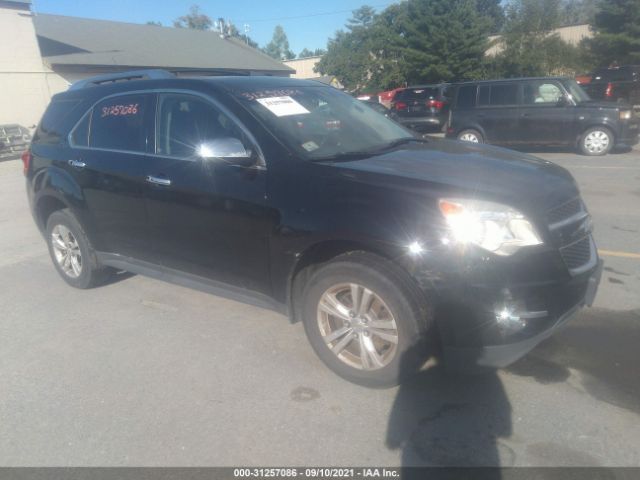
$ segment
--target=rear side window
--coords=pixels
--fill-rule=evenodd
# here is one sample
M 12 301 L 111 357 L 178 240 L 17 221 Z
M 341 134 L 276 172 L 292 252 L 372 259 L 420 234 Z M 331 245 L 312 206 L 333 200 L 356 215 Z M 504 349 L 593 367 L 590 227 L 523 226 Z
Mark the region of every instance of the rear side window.
M 492 85 L 490 92 L 490 105 L 493 106 L 516 105 L 518 102 L 518 84 L 502 84 L 498 85 Z
M 73 146 L 86 147 L 88 146 L 89 138 L 89 128 L 91 117 L 91 112 L 85 114 L 78 124 L 74 129 L 71 135 L 71 141 Z
M 471 108 L 475 107 L 476 103 L 477 86 L 473 85 L 474 86 L 463 86 L 459 87 L 457 99 L 457 108 Z
M 128 95 L 110 98 L 98 103 L 93 109 L 90 122 L 89 147 L 137 152 L 146 152 L 146 144 L 145 114 L 148 108 L 149 95 Z

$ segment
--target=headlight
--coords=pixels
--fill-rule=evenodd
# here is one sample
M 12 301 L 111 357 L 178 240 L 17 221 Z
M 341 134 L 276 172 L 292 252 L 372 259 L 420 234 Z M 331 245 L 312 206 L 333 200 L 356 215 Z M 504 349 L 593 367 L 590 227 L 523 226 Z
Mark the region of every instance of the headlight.
M 532 224 L 522 213 L 508 206 L 496 203 L 469 199 L 440 199 L 439 204 L 440 210 L 444 216 L 455 240 L 462 243 L 471 243 L 498 255 L 511 255 L 522 247 L 542 244 L 540 237 Z
M 619 112 L 619 116 L 620 120 L 627 120 L 631 119 L 631 110 L 625 110 Z

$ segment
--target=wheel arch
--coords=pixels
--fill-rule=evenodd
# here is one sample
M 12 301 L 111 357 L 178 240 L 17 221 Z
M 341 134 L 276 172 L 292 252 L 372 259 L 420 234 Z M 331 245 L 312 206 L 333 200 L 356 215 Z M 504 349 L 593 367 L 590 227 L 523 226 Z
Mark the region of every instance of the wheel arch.
M 615 126 L 609 122 L 603 121 L 598 122 L 591 122 L 581 127 L 576 137 L 575 146 L 578 147 L 583 136 L 589 129 L 596 128 L 603 128 L 607 130 L 612 134 L 613 138 L 614 145 L 618 136 L 617 130 Z
M 41 232 L 45 232 L 47 221 L 51 214 L 57 211 L 65 209 L 70 207 L 66 201 L 60 196 L 50 192 L 40 196 L 37 201 L 35 206 L 36 220 L 37 225 Z

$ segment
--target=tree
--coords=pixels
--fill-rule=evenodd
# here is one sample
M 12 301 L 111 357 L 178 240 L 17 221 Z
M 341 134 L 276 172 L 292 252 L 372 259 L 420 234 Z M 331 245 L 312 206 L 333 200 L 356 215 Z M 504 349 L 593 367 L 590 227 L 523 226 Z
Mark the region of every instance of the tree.
M 563 0 L 560 7 L 560 21 L 561 25 L 572 25 L 588 23 L 589 24 L 593 24 L 597 7 L 597 0 Z
M 314 49 L 316 50 L 310 50 L 306 48 L 305 48 L 298 54 L 298 58 L 304 58 L 316 56 L 321 56 L 325 54 L 326 50 L 319 48 Z
M 501 0 L 476 0 L 476 8 L 479 14 L 489 20 L 489 33 L 495 33 L 499 32 L 503 25 L 505 20 L 505 15 L 503 7 L 501 5 Z
M 437 82 L 478 78 L 482 74 L 484 53 L 487 47 L 487 35 L 491 26 L 486 16 L 478 15 L 475 0 L 407 0 L 406 5 L 407 11 L 402 34 L 407 44 L 402 56 L 407 65 L 406 77 L 407 83 Z
M 290 50 L 288 39 L 286 33 L 281 25 L 276 25 L 271 41 L 264 47 L 263 52 L 277 60 L 288 60 L 295 58 L 295 54 Z
M 162 23 L 160 22 L 152 21 L 148 21 L 147 20 L 146 25 L 155 26 L 162 26 Z
M 236 38 L 242 41 L 249 46 L 253 48 L 258 49 L 259 47 L 258 43 L 253 40 L 245 33 L 241 33 L 233 23 L 227 23 L 227 32 L 229 36 Z
M 640 64 L 640 0 L 600 0 L 593 27 L 595 37 L 584 41 L 584 44 L 598 65 L 605 66 L 615 61 L 619 64 Z
M 352 12 L 352 17 L 348 20 L 346 30 L 337 30 L 333 38 L 329 39 L 326 53 L 317 64 L 316 69 L 321 74 L 336 76 L 347 90 L 356 91 L 368 86 L 372 64 L 373 34 L 370 28 L 376 17 L 375 12 L 371 7 L 366 5 Z
M 200 30 L 210 30 L 213 24 L 212 19 L 207 15 L 201 12 L 199 5 L 192 5 L 188 14 L 180 17 L 173 22 L 174 27 L 179 28 L 186 28 Z
M 582 68 L 583 57 L 580 53 L 579 48 L 565 42 L 553 30 L 559 26 L 561 18 L 561 0 L 511 0 L 506 9 L 506 19 L 498 46 L 501 50 L 494 58 L 490 58 L 487 62 L 487 69 L 490 77 L 540 76 L 555 74 L 566 74 Z

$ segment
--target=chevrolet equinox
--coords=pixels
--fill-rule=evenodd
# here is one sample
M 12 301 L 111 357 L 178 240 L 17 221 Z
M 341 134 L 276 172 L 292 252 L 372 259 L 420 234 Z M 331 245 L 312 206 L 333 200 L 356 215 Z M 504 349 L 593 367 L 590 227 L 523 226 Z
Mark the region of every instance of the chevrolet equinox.
M 565 169 L 534 157 L 494 147 L 447 140 L 424 140 L 339 90 L 308 81 L 274 77 L 177 78 L 167 72 L 152 70 L 102 76 L 80 81 L 52 99 L 23 158 L 29 200 L 36 223 L 43 234 L 56 270 L 69 285 L 83 289 L 100 284 L 113 269 L 146 275 L 279 311 L 302 323 L 313 349 L 326 365 L 347 380 L 369 386 L 392 386 L 425 363 L 427 351 L 434 351 L 450 368 L 494 368 L 509 365 L 559 328 L 582 306 L 592 304 L 602 268 L 591 233 L 591 220 L 574 179 Z

